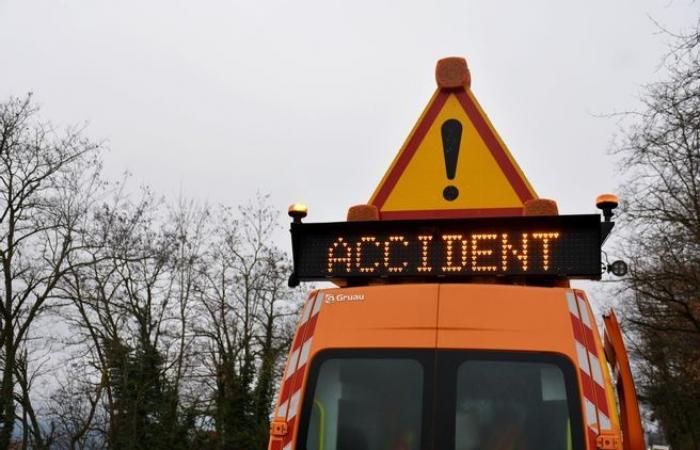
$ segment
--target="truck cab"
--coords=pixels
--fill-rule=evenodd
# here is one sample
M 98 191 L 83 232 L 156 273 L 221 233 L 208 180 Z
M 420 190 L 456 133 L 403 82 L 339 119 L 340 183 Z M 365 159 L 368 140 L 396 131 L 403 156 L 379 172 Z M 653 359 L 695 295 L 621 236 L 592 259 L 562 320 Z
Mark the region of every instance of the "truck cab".
M 576 450 L 603 448 L 623 448 L 614 384 L 590 305 L 583 291 L 569 288 L 467 283 L 421 283 L 324 289 L 312 292 L 304 306 L 285 371 L 272 426 L 270 450 L 438 450 L 503 449 Z

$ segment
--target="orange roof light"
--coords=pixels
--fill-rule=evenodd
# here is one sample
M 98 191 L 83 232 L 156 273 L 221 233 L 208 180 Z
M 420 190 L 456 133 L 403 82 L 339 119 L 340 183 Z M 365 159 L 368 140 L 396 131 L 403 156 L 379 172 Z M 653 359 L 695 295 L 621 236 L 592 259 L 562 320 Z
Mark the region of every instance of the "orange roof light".
M 439 87 L 448 89 L 453 88 L 470 87 L 471 83 L 471 76 L 466 61 L 463 57 L 447 57 L 438 61 L 436 67 L 436 80 Z
M 300 203 L 294 203 L 289 206 L 288 211 L 288 215 L 293 218 L 295 223 L 299 223 L 303 218 L 307 216 L 308 211 L 308 207 L 304 204 Z
M 558 209 L 556 201 L 547 199 L 536 198 L 525 202 L 523 212 L 523 216 L 554 216 L 558 215 Z
M 604 218 L 606 222 L 609 222 L 613 215 L 612 210 L 618 207 L 619 203 L 619 200 L 617 196 L 613 194 L 601 194 L 596 199 L 596 207 L 603 211 Z
M 606 208 L 615 209 L 619 204 L 619 200 L 617 196 L 613 194 L 600 194 L 596 199 L 596 206 L 600 209 Z
M 369 221 L 380 220 L 379 209 L 375 205 L 365 204 L 350 206 L 347 215 L 347 221 Z

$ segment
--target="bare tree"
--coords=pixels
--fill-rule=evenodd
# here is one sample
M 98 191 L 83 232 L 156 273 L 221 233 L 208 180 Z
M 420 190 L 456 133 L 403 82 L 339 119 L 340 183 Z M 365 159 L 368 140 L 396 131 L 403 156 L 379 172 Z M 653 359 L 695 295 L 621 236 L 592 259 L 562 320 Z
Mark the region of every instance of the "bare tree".
M 630 276 L 624 281 L 623 303 L 627 328 L 635 337 L 634 344 L 638 361 L 642 395 L 663 428 L 673 448 L 680 449 L 700 448 L 700 35 L 697 31 L 691 35 L 678 37 L 679 43 L 667 60 L 669 80 L 651 85 L 644 99 L 644 110 L 632 116 L 632 124 L 626 129 L 625 138 L 619 149 L 626 181 L 623 191 L 625 203 L 623 221 L 627 228 L 627 237 L 623 246 L 632 264 Z
M 255 343 L 258 366 L 257 374 L 253 393 L 254 417 L 257 430 L 258 445 L 262 448 L 268 443 L 269 419 L 272 412 L 273 396 L 278 386 L 276 382 L 282 375 L 283 367 L 282 363 L 292 343 L 295 322 L 301 301 L 301 293 L 290 289 L 287 284 L 291 268 L 287 256 L 274 248 L 269 254 L 263 269 L 266 275 L 263 291 L 262 305 L 256 317 L 256 330 Z
M 301 293 L 286 286 L 289 269 L 288 256 L 271 243 L 277 217 L 263 196 L 245 207 L 212 209 L 181 199 L 170 206 L 144 188 L 141 196 L 128 195 L 126 181 L 112 184 L 100 179 L 99 147 L 81 136 L 81 129 L 74 128 L 61 135 L 39 120 L 30 96 L 0 104 L 0 264 L 3 280 L 0 289 L 0 448 L 45 449 L 128 449 L 265 448 L 273 392 L 293 331 L 292 316 L 297 312 Z M 61 330 L 61 362 L 50 369 L 59 342 L 51 335 Z M 50 379 L 50 384 L 37 392 L 37 386 Z
M 88 351 L 86 363 L 95 368 L 92 381 L 95 386 L 89 402 L 92 406 L 79 435 L 72 436 L 74 440 L 84 437 L 97 408 L 103 407 L 107 425 L 104 438 L 111 448 L 174 448 L 170 443 L 177 429 L 178 389 L 186 361 L 179 351 L 185 349 L 187 336 L 179 332 L 186 321 L 188 292 L 180 291 L 188 288 L 188 281 L 182 273 L 181 257 L 187 259 L 187 242 L 182 234 L 181 221 L 169 222 L 158 216 L 163 206 L 148 191 L 138 202 L 132 202 L 120 195 L 110 204 L 105 204 L 95 211 L 93 226 L 85 239 L 104 243 L 75 256 L 82 261 L 61 284 L 62 297 L 71 302 L 74 308 L 66 317 L 74 324 L 78 345 L 87 346 Z M 172 366 L 176 368 L 174 379 L 168 376 Z
M 286 258 L 272 243 L 272 234 L 277 226 L 276 213 L 266 204 L 266 198 L 260 196 L 256 202 L 241 208 L 236 212 L 227 208 L 220 209 L 209 248 L 202 287 L 201 305 L 203 313 L 196 331 L 206 339 L 209 357 L 205 362 L 214 381 L 212 388 L 213 404 L 211 409 L 214 420 L 219 448 L 265 448 L 267 439 L 266 432 L 269 418 L 272 392 L 280 360 L 290 344 L 291 330 L 285 323 L 298 304 L 298 293 L 285 286 L 289 268 Z
M 24 376 L 32 370 L 22 365 L 29 361 L 22 353 L 37 318 L 50 306 L 49 300 L 57 284 L 66 274 L 70 255 L 79 249 L 75 239 L 84 223 L 95 189 L 99 182 L 98 146 L 83 137 L 81 128 L 73 128 L 60 135 L 47 124 L 37 121 L 37 110 L 29 95 L 23 99 L 11 98 L 0 106 L 0 264 L 3 281 L 0 291 L 0 347 L 0 448 L 8 448 L 17 419 L 33 413 L 31 398 L 26 391 L 28 379 Z M 32 420 L 34 429 L 31 435 L 32 445 L 37 448 L 48 447 L 38 421 Z M 18 404 L 23 412 L 18 416 Z

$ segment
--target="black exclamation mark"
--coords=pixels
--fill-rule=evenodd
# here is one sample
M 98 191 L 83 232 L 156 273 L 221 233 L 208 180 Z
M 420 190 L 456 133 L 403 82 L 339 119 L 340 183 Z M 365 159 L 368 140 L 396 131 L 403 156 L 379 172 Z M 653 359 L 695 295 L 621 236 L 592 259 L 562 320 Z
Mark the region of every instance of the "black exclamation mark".
M 459 154 L 462 131 L 462 125 L 457 119 L 449 119 L 442 124 L 441 130 L 445 163 L 447 178 L 451 180 L 455 179 L 458 158 Z M 455 185 L 448 185 L 443 191 L 443 196 L 446 200 L 451 201 L 455 200 L 459 196 L 459 191 Z

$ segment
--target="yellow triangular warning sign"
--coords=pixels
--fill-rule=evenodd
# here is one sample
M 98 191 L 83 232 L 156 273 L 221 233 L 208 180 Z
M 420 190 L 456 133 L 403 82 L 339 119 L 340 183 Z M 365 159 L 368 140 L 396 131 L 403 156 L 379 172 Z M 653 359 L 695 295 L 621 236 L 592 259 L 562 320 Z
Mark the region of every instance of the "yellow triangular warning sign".
M 469 88 L 469 75 L 464 58 L 447 58 L 438 62 L 436 73 L 439 87 L 369 201 L 378 208 L 382 219 L 426 218 L 521 215 L 524 203 L 537 197 L 535 192 L 489 121 Z

